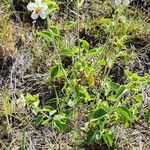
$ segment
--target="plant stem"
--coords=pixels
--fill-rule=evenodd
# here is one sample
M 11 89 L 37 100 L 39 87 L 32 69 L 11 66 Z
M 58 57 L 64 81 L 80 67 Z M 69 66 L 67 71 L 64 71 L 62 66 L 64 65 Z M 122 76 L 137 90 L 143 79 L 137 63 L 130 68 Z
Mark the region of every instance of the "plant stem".
M 79 4 L 79 0 L 77 0 L 77 38 L 78 42 L 79 54 L 79 61 L 81 58 L 81 54 L 80 41 L 80 22 L 79 13 L 80 9 Z

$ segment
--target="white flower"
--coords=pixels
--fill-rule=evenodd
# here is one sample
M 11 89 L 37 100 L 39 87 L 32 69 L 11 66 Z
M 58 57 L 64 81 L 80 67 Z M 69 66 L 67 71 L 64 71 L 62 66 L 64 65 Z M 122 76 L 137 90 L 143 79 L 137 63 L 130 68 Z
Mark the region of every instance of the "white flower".
M 124 0 L 123 3 L 123 5 L 127 7 L 130 3 L 130 1 L 128 0 Z
M 130 0 L 121 0 L 115 0 L 115 4 L 116 6 L 120 6 L 122 3 L 122 1 L 123 1 L 123 5 L 126 7 L 130 4 Z
M 47 4 L 42 2 L 42 0 L 35 0 L 35 2 L 31 2 L 27 5 L 27 9 L 30 11 L 33 11 L 31 15 L 31 18 L 34 20 L 36 20 L 39 16 L 43 19 L 45 19 L 47 15 L 46 12 L 46 11 L 48 8 Z
M 117 6 L 121 5 L 121 0 L 115 0 L 115 5 Z

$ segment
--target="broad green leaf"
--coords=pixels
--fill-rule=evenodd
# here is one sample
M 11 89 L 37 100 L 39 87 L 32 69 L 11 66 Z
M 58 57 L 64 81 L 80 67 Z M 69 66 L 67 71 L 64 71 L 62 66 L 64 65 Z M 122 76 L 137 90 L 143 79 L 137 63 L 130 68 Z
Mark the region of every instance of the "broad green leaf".
M 112 19 L 106 18 L 102 18 L 98 21 L 103 24 L 113 25 L 114 23 Z
M 67 49 L 63 48 L 62 50 L 61 48 L 61 53 L 62 55 L 70 57 L 74 56 L 74 52 L 73 54 L 72 50 Z
M 89 49 L 89 43 L 85 40 L 80 39 L 81 45 L 84 50 L 88 51 Z
M 91 99 L 89 93 L 88 93 L 86 88 L 83 86 L 78 85 L 80 84 L 76 84 L 75 87 L 75 91 L 78 98 L 82 98 L 87 101 Z
M 94 119 L 98 119 L 105 116 L 107 113 L 103 108 L 99 108 L 95 110 L 92 117 Z
M 37 34 L 46 39 L 51 40 L 52 40 L 52 33 L 49 31 L 40 31 L 42 32 L 37 32 Z
M 39 104 L 39 94 L 33 95 L 32 95 L 29 93 L 27 93 L 25 97 L 25 102 L 29 105 L 37 107 Z
M 120 114 L 126 118 L 126 119 L 130 121 L 131 119 L 131 114 L 128 108 L 124 106 L 119 106 L 117 109 L 119 113 Z
M 48 0 L 44 0 L 44 2 L 46 2 L 48 6 L 49 12 L 49 13 L 59 9 L 59 8 L 56 2 L 54 1 Z
M 107 58 L 106 60 L 109 67 L 110 69 L 114 64 L 114 59 L 112 58 Z
M 100 65 L 106 65 L 106 61 L 104 60 L 99 60 L 98 63 Z
M 103 83 L 102 84 L 102 85 L 105 90 L 105 95 L 109 95 L 111 91 L 112 92 L 117 92 L 118 88 L 119 90 L 120 85 L 117 83 L 112 82 L 111 79 L 107 78 L 108 79 L 105 79 Z
M 125 70 L 125 73 L 127 77 L 130 81 L 136 82 L 140 80 L 142 78 L 135 73 L 130 72 L 132 71 Z
M 51 119 L 50 121 L 50 119 L 45 119 L 47 120 L 42 120 L 41 125 L 46 125 L 50 124 Z
M 76 22 L 72 21 L 69 21 L 65 23 L 65 29 L 68 30 L 72 28 L 76 25 Z
M 96 49 L 90 49 L 86 54 L 87 58 L 89 56 L 93 56 L 100 55 L 100 51 L 99 53 L 98 48 L 94 48 Z
M 66 131 L 68 129 L 69 129 L 68 123 L 68 119 L 65 114 L 58 114 L 60 115 L 56 115 L 54 118 L 53 122 L 54 126 L 58 129 L 58 131 L 62 133 Z
M 113 95 L 112 95 L 108 97 L 109 100 L 114 102 L 119 100 Z
M 107 145 L 107 146 L 112 147 L 113 143 L 113 137 L 111 132 L 107 130 L 105 130 L 105 131 L 102 136 L 102 137 L 104 141 Z
M 113 83 L 115 82 L 110 81 L 110 86 L 112 90 L 113 91 L 117 92 L 120 86 L 118 83 Z
M 50 75 L 52 79 L 54 79 L 58 73 L 59 71 L 59 67 L 57 66 L 55 66 L 51 68 L 50 71 Z
M 35 104 L 36 103 L 38 102 L 35 102 L 34 104 L 32 107 L 31 111 L 36 115 L 39 113 L 39 109 L 37 105 L 36 107 L 37 104 Z
M 51 33 L 55 36 L 59 36 L 60 34 L 60 33 L 57 27 L 55 26 L 51 26 L 49 29 Z
M 41 110 L 44 112 L 48 112 L 49 114 L 49 116 L 51 116 L 55 114 L 56 113 L 56 109 L 55 111 L 51 106 L 43 106 L 45 107 Z
M 124 93 L 126 89 L 126 87 L 121 85 L 117 91 L 115 96 L 116 98 L 120 98 Z
M 76 46 L 75 46 L 71 48 L 71 50 L 74 54 L 78 54 L 79 52 L 79 48 Z
M 45 31 L 37 32 L 37 34 L 44 38 L 50 40 L 54 40 L 52 39 L 56 36 L 59 36 L 60 34 L 60 33 L 57 27 L 53 26 L 52 25 L 49 29 L 49 31 Z
M 149 122 L 150 118 L 150 110 L 146 109 L 144 111 L 144 115 L 143 113 L 145 121 L 148 122 Z
M 88 144 L 90 144 L 94 142 L 95 138 L 95 131 L 91 129 L 89 129 L 87 133 L 87 140 L 86 140 Z
M 87 65 L 79 61 L 76 61 L 74 64 L 75 68 L 80 72 L 82 72 L 85 68 L 86 66 Z

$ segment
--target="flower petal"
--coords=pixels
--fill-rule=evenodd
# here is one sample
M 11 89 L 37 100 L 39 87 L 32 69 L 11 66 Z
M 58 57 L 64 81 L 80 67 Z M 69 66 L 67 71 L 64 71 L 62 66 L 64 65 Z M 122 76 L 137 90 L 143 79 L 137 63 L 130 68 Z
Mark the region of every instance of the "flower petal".
M 37 14 L 33 11 L 31 15 L 31 17 L 34 21 L 35 20 L 40 16 Z
M 35 3 L 30 2 L 27 6 L 27 9 L 30 11 L 32 11 L 37 7 Z
M 48 8 L 47 4 L 46 3 L 42 3 L 41 6 L 42 10 L 47 10 Z
M 117 6 L 121 5 L 121 0 L 115 0 L 115 5 Z
M 35 0 L 35 3 L 39 5 L 42 3 L 42 0 Z
M 124 6 L 128 7 L 127 6 L 130 4 L 130 1 L 128 0 L 124 0 Z
M 47 15 L 45 11 L 42 10 L 39 15 L 41 15 L 39 16 L 43 19 L 45 19 Z

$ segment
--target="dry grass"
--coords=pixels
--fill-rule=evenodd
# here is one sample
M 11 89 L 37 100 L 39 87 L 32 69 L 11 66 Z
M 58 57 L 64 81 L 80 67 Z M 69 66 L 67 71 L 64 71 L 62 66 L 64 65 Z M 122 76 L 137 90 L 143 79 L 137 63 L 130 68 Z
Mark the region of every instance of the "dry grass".
M 0 11 L 0 17 L 1 15 L 0 20 L 0 57 L 1 59 L 7 57 L 5 58 L 9 57 L 13 57 L 14 56 L 16 52 L 14 40 L 13 33 L 13 26 L 9 19 L 10 15 L 9 13 L 7 14 L 1 10 Z

